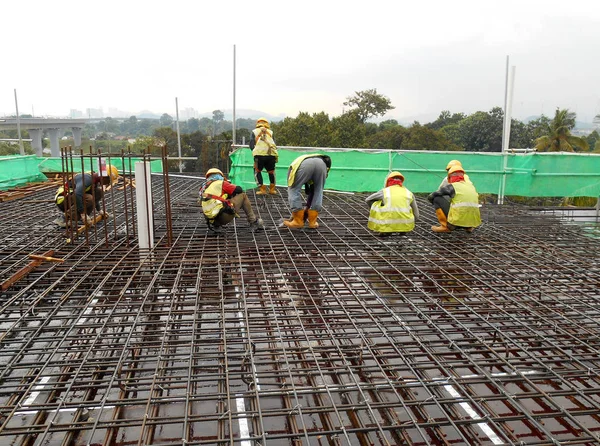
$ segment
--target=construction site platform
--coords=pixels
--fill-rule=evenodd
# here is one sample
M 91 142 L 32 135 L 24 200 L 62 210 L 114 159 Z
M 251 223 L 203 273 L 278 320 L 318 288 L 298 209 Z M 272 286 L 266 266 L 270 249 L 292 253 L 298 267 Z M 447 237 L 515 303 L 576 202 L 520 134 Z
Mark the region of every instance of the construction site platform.
M 112 218 L 71 240 L 51 222 L 58 216 L 52 187 L 0 203 L 0 284 L 14 279 L 0 294 L 0 446 L 153 445 L 169 446 L 196 445 L 600 445 L 600 246 L 596 224 L 573 224 L 552 212 L 507 205 L 483 205 L 483 225 L 470 235 L 460 229 L 449 234 L 433 234 L 434 212 L 427 200 L 417 199 L 422 217 L 411 234 L 380 237 L 367 230 L 366 194 L 326 192 L 318 230 L 279 228 L 281 220 L 290 216 L 285 187 L 276 195 L 256 196 L 252 189 L 249 198 L 268 228 L 252 233 L 242 215 L 220 237 L 209 233 L 197 199 L 200 180 L 170 177 L 171 220 L 165 210 L 161 179 L 153 177 L 155 248 L 140 251 L 134 228 L 123 213 L 125 195 L 106 200 Z M 56 261 L 32 260 L 31 255 L 50 254 Z

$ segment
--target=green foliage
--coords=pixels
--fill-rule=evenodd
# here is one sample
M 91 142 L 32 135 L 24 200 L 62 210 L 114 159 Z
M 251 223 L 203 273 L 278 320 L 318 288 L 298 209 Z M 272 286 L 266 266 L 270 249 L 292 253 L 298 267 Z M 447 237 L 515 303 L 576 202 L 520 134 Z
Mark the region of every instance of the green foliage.
M 402 143 L 401 148 L 407 150 L 434 150 L 438 151 L 455 150 L 459 150 L 460 148 L 451 142 L 443 133 L 422 125 L 415 123 L 408 130 L 407 136 Z
M 553 119 L 546 128 L 546 134 L 540 137 L 535 140 L 535 148 L 539 151 L 548 151 L 553 152 L 562 151 L 566 152 L 581 151 L 587 151 L 589 147 L 587 140 L 582 138 L 571 135 L 570 131 L 575 127 L 576 118 L 576 114 L 566 109 L 561 110 L 557 108 Z
M 463 113 L 457 113 L 451 114 L 451 112 L 447 110 L 442 111 L 437 119 L 431 123 L 426 124 L 426 128 L 427 127 L 434 130 L 440 130 L 444 127 L 449 125 L 456 124 L 466 118 L 466 115 Z
M 169 127 L 173 124 L 174 120 L 173 119 L 169 114 L 165 113 L 160 117 L 159 122 L 161 127 Z
M 399 125 L 391 126 L 393 125 L 386 125 L 378 132 L 368 138 L 366 145 L 370 148 L 376 149 L 397 150 L 402 149 L 403 142 L 407 135 L 408 130 Z
M 391 105 L 390 99 L 383 95 L 377 93 L 376 89 L 355 92 L 354 96 L 347 97 L 347 101 L 342 104 L 346 106 L 352 107 L 351 111 L 355 111 L 359 121 L 364 123 L 368 118 L 385 115 L 390 110 L 394 109 L 395 107 Z
M 332 147 L 332 128 L 331 123 L 327 114 L 322 112 L 311 115 L 305 112 L 300 112 L 296 118 L 286 118 L 282 121 L 278 123 L 272 123 L 271 127 L 274 133 L 275 140 L 278 145 L 287 146 L 314 147 Z
M 588 149 L 595 152 L 597 144 L 600 142 L 600 135 L 597 130 L 595 130 L 592 132 L 585 138 L 588 144 Z M 597 147 L 600 148 L 600 145 Z
M 442 132 L 452 143 L 466 151 L 497 152 L 501 151 L 502 145 L 503 112 L 501 108 L 496 107 L 488 112 L 484 112 L 478 111 L 454 124 L 450 124 L 442 128 Z
M 351 110 L 338 117 L 334 117 L 331 121 L 332 134 L 331 141 L 331 147 L 348 148 L 364 148 L 366 144 L 366 132 L 359 111 L 355 110 Z

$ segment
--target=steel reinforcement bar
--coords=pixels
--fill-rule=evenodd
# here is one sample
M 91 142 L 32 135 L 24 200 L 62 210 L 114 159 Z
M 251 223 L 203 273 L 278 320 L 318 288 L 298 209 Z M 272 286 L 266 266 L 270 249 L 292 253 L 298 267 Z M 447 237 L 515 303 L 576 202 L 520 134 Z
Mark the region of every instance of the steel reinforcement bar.
M 218 237 L 209 233 L 196 201 L 200 180 L 171 177 L 167 195 L 164 178 L 154 178 L 157 245 L 152 251 L 141 251 L 116 198 L 116 237 L 65 242 L 63 233 L 50 228 L 51 215 L 37 203 L 0 202 L 0 278 L 19 268 L 29 252 L 54 249 L 65 262 L 41 265 L 3 293 L 0 302 L 0 443 L 19 445 L 207 445 L 326 444 L 330 445 L 597 444 L 600 440 L 600 248 L 582 228 L 524 208 L 483 206 L 484 225 L 473 233 L 432 234 L 433 213 L 425 200 L 418 200 L 423 218 L 411 234 L 379 237 L 367 231 L 364 195 L 326 193 L 319 230 L 290 230 L 278 227 L 282 218 L 290 217 L 284 189 L 277 196 L 248 194 L 268 229 L 252 233 L 242 217 Z M 160 199 L 170 195 L 170 210 Z

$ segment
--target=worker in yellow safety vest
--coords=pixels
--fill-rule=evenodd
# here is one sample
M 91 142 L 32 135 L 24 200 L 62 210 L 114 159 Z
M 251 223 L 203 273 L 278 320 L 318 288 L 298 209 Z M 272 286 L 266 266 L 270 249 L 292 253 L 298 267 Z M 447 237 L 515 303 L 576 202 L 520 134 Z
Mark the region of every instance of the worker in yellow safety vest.
M 257 195 L 263 195 L 267 193 L 266 187 L 263 183 L 262 170 L 266 169 L 269 176 L 270 185 L 268 194 L 276 194 L 275 166 L 278 161 L 278 152 L 273 137 L 273 133 L 266 118 L 259 118 L 256 123 L 256 128 L 252 131 L 252 135 L 249 142 L 249 146 L 252 151 L 254 162 L 254 169 L 256 182 L 258 186 Z
M 241 187 L 231 183 L 225 177 L 222 171 L 216 168 L 211 168 L 205 173 L 206 181 L 201 187 L 199 192 L 202 209 L 206 219 L 209 230 L 215 233 L 223 233 L 222 227 L 231 222 L 237 215 L 238 211 L 242 209 L 246 215 L 250 231 L 254 232 L 259 229 L 264 229 L 264 225 L 263 220 L 255 215 L 248 197 Z
M 432 230 L 437 233 L 441 233 L 450 232 L 457 228 L 463 228 L 470 232 L 481 224 L 480 209 L 478 194 L 473 184 L 465 182 L 465 173 L 462 166 L 454 165 L 448 171 L 448 184 L 429 195 L 428 200 L 434 205 L 439 223 L 439 226 L 432 226 Z M 449 203 L 445 196 L 451 197 Z
M 58 208 L 63 214 L 53 222 L 62 227 L 66 227 L 67 221 L 77 220 L 78 216 L 84 224 L 92 224 L 92 219 L 91 215 L 95 208 L 97 214 L 107 219 L 110 218 L 110 214 L 104 211 L 101 205 L 104 194 L 103 186 L 117 184 L 119 175 L 118 170 L 114 165 L 107 165 L 105 170 L 100 173 L 78 173 L 63 186 L 59 187 L 55 195 L 54 201 Z M 69 195 L 73 196 L 75 200 L 69 199 Z
M 393 233 L 400 233 L 404 234 L 413 230 L 415 226 L 415 222 L 419 217 L 419 212 L 415 198 L 412 192 L 403 185 L 405 179 L 401 172 L 395 171 L 387 175 L 384 185 L 384 188 L 366 198 L 366 202 L 370 209 L 368 224 L 368 228 L 380 235 L 389 235 Z
M 308 223 L 308 227 L 315 230 L 319 225 L 317 221 L 319 213 L 322 209 L 323 193 L 325 182 L 331 167 L 331 159 L 328 155 L 314 154 L 309 154 L 298 157 L 293 161 L 288 170 L 288 199 L 292 214 L 289 220 L 283 222 L 286 227 L 293 229 L 303 228 L 306 220 Z M 301 190 L 303 185 L 307 196 L 307 202 L 303 204 Z

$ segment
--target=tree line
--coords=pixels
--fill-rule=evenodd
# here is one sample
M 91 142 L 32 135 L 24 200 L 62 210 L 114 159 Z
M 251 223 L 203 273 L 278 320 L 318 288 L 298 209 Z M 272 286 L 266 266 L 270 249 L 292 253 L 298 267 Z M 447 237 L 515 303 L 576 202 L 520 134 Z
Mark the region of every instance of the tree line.
M 271 124 L 277 145 L 285 146 L 355 148 L 399 150 L 417 150 L 499 152 L 502 148 L 503 109 L 495 107 L 488 111 L 478 111 L 469 115 L 459 112 L 442 111 L 436 120 L 422 124 L 417 121 L 405 126 L 392 119 L 376 123 L 369 121 L 395 108 L 387 97 L 372 89 L 356 92 L 343 103 L 348 109 L 338 116 L 331 117 L 325 112 L 311 113 L 301 112 L 295 118 L 289 117 Z M 160 153 L 160 147 L 167 144 L 170 156 L 178 156 L 178 145 L 175 119 L 166 113 L 158 119 L 139 119 L 135 116 L 122 120 L 109 117 L 96 123 L 87 123 L 82 133 L 82 147 L 113 153 L 128 150 L 138 153 L 149 148 L 155 154 Z M 568 110 L 557 109 L 553 118 L 544 116 L 528 122 L 513 119 L 511 125 L 510 148 L 535 148 L 540 151 L 600 152 L 600 136 L 596 130 L 584 138 L 572 135 L 576 115 Z M 203 171 L 206 165 L 218 163 L 220 167 L 226 167 L 228 150 L 232 142 L 232 122 L 224 119 L 223 111 L 214 110 L 212 118 L 193 118 L 180 122 L 182 156 L 196 158 L 196 162 L 188 161 L 184 163 L 186 171 Z M 256 119 L 236 119 L 236 145 L 249 141 Z M 18 145 L 0 142 L 0 155 L 18 153 Z M 0 138 L 17 138 L 16 130 L 0 132 Z M 73 140 L 61 141 L 61 146 L 73 145 Z M 33 154 L 30 145 L 26 143 L 26 151 Z M 22 138 L 28 138 L 27 132 L 23 131 Z M 43 140 L 45 148 L 50 142 Z

